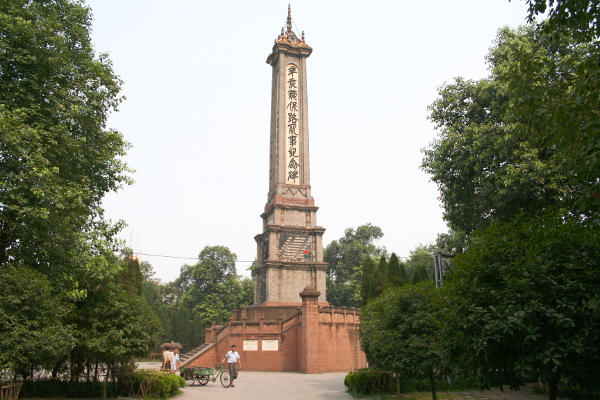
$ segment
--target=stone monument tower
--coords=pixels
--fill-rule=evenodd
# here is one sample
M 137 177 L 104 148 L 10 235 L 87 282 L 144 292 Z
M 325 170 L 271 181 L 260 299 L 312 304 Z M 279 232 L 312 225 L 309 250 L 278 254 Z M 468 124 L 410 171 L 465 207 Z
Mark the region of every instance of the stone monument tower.
M 306 44 L 303 31 L 301 39 L 292 30 L 291 10 L 288 6 L 287 29 L 282 29 L 267 60 L 272 67 L 272 95 L 270 137 L 270 161 L 268 198 L 263 215 L 263 233 L 255 237 L 258 249 L 257 266 L 252 272 L 255 282 L 254 305 L 275 305 L 298 304 L 302 302 L 300 294 L 306 286 L 312 286 L 320 292 L 318 303 L 326 303 L 326 282 L 325 275 L 327 264 L 323 262 L 322 236 L 325 229 L 317 225 L 316 216 L 317 208 L 311 195 L 310 176 L 308 111 L 306 59 L 311 55 L 312 48 Z

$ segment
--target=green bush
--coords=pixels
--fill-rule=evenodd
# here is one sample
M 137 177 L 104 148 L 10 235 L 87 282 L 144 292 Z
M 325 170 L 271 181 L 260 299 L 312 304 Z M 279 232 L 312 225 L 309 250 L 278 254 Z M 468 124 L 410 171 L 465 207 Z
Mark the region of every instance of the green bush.
M 145 387 L 147 396 L 162 398 L 166 398 L 180 393 L 179 387 L 185 387 L 185 380 L 181 377 L 174 374 L 170 374 L 151 372 L 141 370 L 134 373 L 119 376 L 118 383 L 118 388 L 120 395 L 127 396 L 136 396 L 142 393 L 141 386 Z
M 395 379 L 391 373 L 380 370 L 362 369 L 355 372 L 351 372 L 345 377 L 344 384 L 352 394 L 366 395 L 384 393 L 394 393 L 397 391 Z M 435 378 L 436 390 L 440 391 L 467 390 L 478 389 L 477 383 L 474 379 L 470 379 L 461 377 L 453 377 L 450 379 L 447 377 L 439 376 Z M 400 389 L 401 393 L 423 392 L 427 392 L 431 390 L 428 378 L 418 378 L 400 377 Z
M 20 393 L 20 398 L 47 397 L 85 398 L 96 397 L 102 397 L 103 393 L 103 383 L 99 382 L 81 382 L 61 381 L 57 379 L 45 379 L 43 380 L 24 380 Z M 115 397 L 114 385 L 110 382 L 107 386 L 107 395 L 111 397 Z
M 377 370 L 362 369 L 355 372 L 350 372 L 345 378 L 344 383 L 351 393 L 365 395 L 384 393 L 392 392 L 396 391 L 395 381 L 391 374 L 385 371 Z
M 596 400 L 600 399 L 600 384 L 597 383 L 596 379 L 591 378 L 586 380 L 578 380 L 581 382 L 578 382 L 574 379 L 563 378 L 559 381 L 557 393 L 558 397 L 563 398 L 568 398 L 574 400 Z M 538 382 L 538 386 L 535 387 L 535 393 L 548 395 L 548 385 L 542 382 Z

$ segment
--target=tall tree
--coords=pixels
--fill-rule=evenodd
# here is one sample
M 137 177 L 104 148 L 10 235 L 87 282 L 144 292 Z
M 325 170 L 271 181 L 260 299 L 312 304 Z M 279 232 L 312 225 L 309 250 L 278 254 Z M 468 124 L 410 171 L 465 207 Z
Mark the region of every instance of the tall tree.
M 440 338 L 438 308 L 436 300 L 437 290 L 432 283 L 421 283 L 417 285 L 408 285 L 387 290 L 381 296 L 371 300 L 361 311 L 361 328 L 360 333 L 361 345 L 367 355 L 374 363 L 399 374 L 403 377 L 424 377 L 429 378 L 433 399 L 437 399 L 434 377 L 443 370 L 443 351 L 436 345 Z
M 550 17 L 537 27 L 533 43 L 508 30 L 498 36 L 496 48 L 489 56 L 494 66 L 492 71 L 495 78 L 505 83 L 513 112 L 527 128 L 532 140 L 537 146 L 556 147 L 561 155 L 557 165 L 567 176 L 572 185 L 577 187 L 575 194 L 576 206 L 586 212 L 596 212 L 600 210 L 600 128 L 598 120 L 600 78 L 597 73 L 600 57 L 598 26 L 599 7 L 595 2 L 566 0 L 557 2 L 550 10 Z M 547 2 L 535 1 L 539 5 Z
M 32 366 L 41 366 L 49 370 L 60 360 L 66 357 L 75 342 L 73 335 L 73 326 L 65 322 L 65 317 L 74 306 L 63 299 L 64 295 L 59 295 L 53 292 L 46 276 L 37 271 L 27 268 L 17 267 L 13 269 L 0 268 L 0 291 L 1 295 L 0 308 L 0 362 L 4 371 L 15 375 L 28 376 Z
M 415 249 L 411 250 L 409 259 L 406 261 L 407 271 L 409 278 L 412 283 L 420 282 L 426 280 L 433 280 L 434 256 L 432 255 L 431 246 L 418 245 Z M 419 276 L 415 282 L 415 275 Z
M 361 269 L 361 274 L 360 297 L 362 306 L 366 305 L 369 301 L 377 296 L 377 283 L 376 274 L 378 273 L 378 269 L 376 264 L 370 257 L 366 257 L 362 264 Z
M 405 266 L 399 259 L 395 253 L 392 253 L 389 261 L 387 264 L 387 278 L 389 282 L 389 286 L 392 287 L 401 286 L 408 282 L 408 278 Z
M 432 175 L 432 180 L 437 183 L 444 210 L 443 216 L 452 230 L 468 234 L 495 221 L 507 221 L 517 214 L 522 213 L 536 214 L 546 206 L 563 204 L 572 200 L 571 188 L 563 171 L 556 169 L 561 155 L 553 148 L 540 148 L 531 143 L 529 131 L 514 117 L 503 83 L 492 79 L 483 79 L 476 82 L 456 78 L 453 83 L 443 85 L 439 90 L 440 97 L 430 106 L 431 113 L 430 117 L 440 131 L 438 138 L 425 150 L 422 168 Z M 533 32 L 529 32 L 527 38 L 531 39 Z
M 445 324 L 449 347 L 464 369 L 472 371 L 484 388 L 506 384 L 517 387 L 533 376 L 548 384 L 550 400 L 556 399 L 559 379 L 565 376 L 573 386 L 585 387 L 588 395 L 600 389 L 596 379 L 600 374 L 600 280 L 597 258 L 600 254 L 600 228 L 597 220 L 586 220 L 560 213 L 554 213 L 532 218 L 522 216 L 509 223 L 496 223 L 475 235 L 468 251 L 455 257 L 450 277 L 441 289 L 446 297 Z
M 198 315 L 206 327 L 212 322 L 219 322 L 229 317 L 231 311 L 242 306 L 247 306 L 253 304 L 253 285 L 251 279 L 237 275 L 235 264 L 238 257 L 225 246 L 206 246 L 199 255 L 199 262 L 192 266 L 185 265 L 182 269 L 182 275 L 175 282 L 181 290 L 180 305 L 187 308 L 191 316 Z
M 544 26 L 545 30 L 554 30 L 558 29 L 561 32 L 568 32 L 580 41 L 591 41 L 600 37 L 600 7 L 595 0 L 526 0 L 529 6 L 528 13 L 528 20 L 533 23 L 537 15 L 546 13 L 547 19 Z
M 0 171 L 0 266 L 4 268 L 22 265 L 42 271 L 57 288 L 71 291 L 72 296 L 82 296 L 89 287 L 87 281 L 92 276 L 114 273 L 117 264 L 102 259 L 113 255 L 115 235 L 121 227 L 104 221 L 101 200 L 105 194 L 131 182 L 125 174 L 128 170 L 120 158 L 129 146 L 118 132 L 105 129 L 109 112 L 115 110 L 122 99 L 118 96 L 121 85 L 106 55 L 95 55 L 90 39 L 91 13 L 81 3 L 68 0 L 17 0 L 0 2 L 1 32 L 0 39 Z
M 327 301 L 336 306 L 360 307 L 360 276 L 360 267 L 366 257 L 378 258 L 385 253 L 385 248 L 379 248 L 373 242 L 383 237 L 382 229 L 369 223 L 355 228 L 346 229 L 342 238 L 332 241 L 324 250 L 324 261 L 329 264 L 327 271 Z

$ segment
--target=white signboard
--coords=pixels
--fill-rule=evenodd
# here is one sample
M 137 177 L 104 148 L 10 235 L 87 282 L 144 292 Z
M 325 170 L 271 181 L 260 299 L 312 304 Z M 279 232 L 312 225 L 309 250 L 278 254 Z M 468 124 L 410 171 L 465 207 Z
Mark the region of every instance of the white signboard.
M 258 340 L 244 340 L 243 343 L 243 349 L 244 351 L 251 350 L 258 350 Z
M 278 340 L 262 340 L 262 350 L 267 351 L 277 351 L 278 349 Z

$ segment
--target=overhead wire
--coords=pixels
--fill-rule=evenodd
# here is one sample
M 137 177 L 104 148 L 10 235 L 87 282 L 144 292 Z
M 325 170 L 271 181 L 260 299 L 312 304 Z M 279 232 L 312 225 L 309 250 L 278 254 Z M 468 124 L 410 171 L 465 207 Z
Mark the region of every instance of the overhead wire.
M 197 257 L 189 257 L 179 256 L 159 255 L 152 254 L 142 253 L 137 252 L 132 254 L 136 255 L 140 255 L 152 257 L 175 258 L 173 259 L 191 259 L 196 260 L 199 258 Z M 238 260 L 235 262 L 246 263 L 252 263 L 256 261 L 257 260 L 250 261 L 242 260 Z M 411 257 L 398 257 L 396 258 L 403 259 L 408 259 Z

